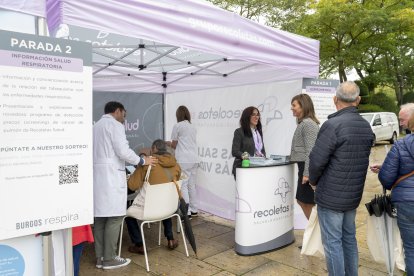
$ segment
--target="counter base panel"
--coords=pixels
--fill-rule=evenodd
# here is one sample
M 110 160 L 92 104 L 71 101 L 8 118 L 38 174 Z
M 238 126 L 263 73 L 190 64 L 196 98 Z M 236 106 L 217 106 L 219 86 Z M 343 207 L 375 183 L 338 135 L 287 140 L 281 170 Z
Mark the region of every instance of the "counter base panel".
M 238 255 L 246 256 L 260 254 L 270 251 L 277 250 L 282 248 L 291 244 L 295 241 L 294 230 L 295 229 L 291 229 L 291 230 L 280 236 L 270 241 L 260 244 L 249 246 L 244 246 L 237 243 L 237 241 L 236 240 L 235 246 L 235 250 Z

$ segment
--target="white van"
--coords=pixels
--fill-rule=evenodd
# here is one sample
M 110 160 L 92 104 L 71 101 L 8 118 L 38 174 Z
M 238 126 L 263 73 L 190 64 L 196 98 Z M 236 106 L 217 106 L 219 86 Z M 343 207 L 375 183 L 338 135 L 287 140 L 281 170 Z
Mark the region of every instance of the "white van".
M 375 112 L 371 113 L 362 113 L 360 114 L 363 118 L 369 122 L 373 131 L 375 135 L 374 146 L 375 142 L 382 141 L 389 141 L 392 145 L 396 141 L 399 136 L 399 122 L 397 117 L 395 113 L 389 112 Z

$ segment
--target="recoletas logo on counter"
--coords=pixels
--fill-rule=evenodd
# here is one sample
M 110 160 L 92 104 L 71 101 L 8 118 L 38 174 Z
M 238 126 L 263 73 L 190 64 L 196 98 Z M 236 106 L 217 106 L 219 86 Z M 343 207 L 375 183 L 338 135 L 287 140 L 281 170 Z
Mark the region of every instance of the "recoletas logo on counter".
M 288 212 L 291 210 L 291 206 L 288 203 L 288 195 L 291 191 L 291 188 L 289 184 L 284 177 L 281 177 L 276 183 L 276 188 L 274 192 L 274 195 L 278 197 L 280 196 L 282 200 L 283 203 L 280 204 L 280 206 L 273 205 L 272 207 L 257 211 L 253 212 L 253 217 L 256 218 L 266 218 L 274 216 L 283 214 Z
M 287 201 L 287 194 L 291 192 L 291 188 L 289 184 L 284 177 L 281 177 L 278 181 L 278 182 L 274 195 L 280 195 L 281 198 L 283 203 L 286 203 Z

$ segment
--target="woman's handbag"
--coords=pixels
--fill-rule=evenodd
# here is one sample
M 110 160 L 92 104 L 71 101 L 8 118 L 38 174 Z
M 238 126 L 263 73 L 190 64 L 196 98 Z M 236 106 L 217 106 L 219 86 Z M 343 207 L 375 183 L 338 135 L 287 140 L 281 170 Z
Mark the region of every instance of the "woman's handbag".
M 144 208 L 145 200 L 146 190 L 149 184 L 149 177 L 151 169 L 151 166 L 148 166 L 143 185 L 139 191 L 137 195 L 130 206 L 127 210 L 126 214 L 128 217 L 132 217 L 138 219 L 138 220 L 142 220 L 144 213 Z
M 137 194 L 129 208 L 127 210 L 126 214 L 128 217 L 132 217 L 138 219 L 138 220 L 142 220 L 144 215 L 144 211 L 145 199 L 147 188 L 147 187 L 152 184 L 149 183 L 149 178 L 151 170 L 151 166 L 148 166 L 148 167 L 144 180 L 142 187 L 139 190 Z M 181 188 L 182 181 L 181 179 L 177 181 L 170 181 L 170 183 L 174 183 L 179 186 L 177 188 Z M 163 171 L 168 175 L 169 173 L 167 169 Z M 168 177 L 166 178 L 172 179 L 172 176 Z
M 303 238 L 301 254 L 319 257 L 324 257 L 324 250 L 321 237 L 321 232 L 317 212 L 317 206 L 315 205 L 312 210 L 307 226 L 306 226 Z

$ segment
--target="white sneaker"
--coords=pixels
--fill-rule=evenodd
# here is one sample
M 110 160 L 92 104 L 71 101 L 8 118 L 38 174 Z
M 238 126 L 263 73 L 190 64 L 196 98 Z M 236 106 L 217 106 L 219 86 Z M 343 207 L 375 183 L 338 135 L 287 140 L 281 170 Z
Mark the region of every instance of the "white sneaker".
M 125 266 L 126 266 L 132 261 L 128 258 L 123 258 L 119 256 L 117 256 L 112 259 L 112 260 L 107 261 L 103 261 L 103 269 L 114 269 L 119 268 Z
M 101 269 L 102 269 L 103 265 L 103 257 L 99 257 L 101 258 L 97 258 L 96 263 L 96 268 Z

